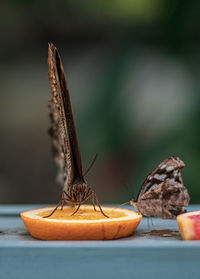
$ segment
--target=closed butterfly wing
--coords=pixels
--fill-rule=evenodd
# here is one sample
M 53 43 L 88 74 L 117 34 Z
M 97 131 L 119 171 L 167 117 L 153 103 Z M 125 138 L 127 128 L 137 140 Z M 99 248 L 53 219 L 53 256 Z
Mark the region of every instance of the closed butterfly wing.
M 136 201 L 131 201 L 132 205 L 136 207 L 140 212 L 146 216 L 152 216 L 159 217 L 165 219 L 174 219 L 178 215 L 186 211 L 185 210 L 184 207 L 188 205 L 189 201 L 189 195 L 186 188 L 184 187 L 181 172 L 185 165 L 178 157 L 170 157 L 160 163 L 149 175 L 143 184 Z
M 51 217 L 60 205 L 62 210 L 65 202 L 77 207 L 72 215 L 77 213 L 82 203 L 86 201 L 90 197 L 95 210 L 95 200 L 101 212 L 106 217 L 108 217 L 103 211 L 96 195 L 92 188 L 87 186 L 87 184 L 83 176 L 81 158 L 77 135 L 74 122 L 71 102 L 68 88 L 61 59 L 57 50 L 53 44 L 49 44 L 48 62 L 49 66 L 49 78 L 51 86 L 52 98 L 49 104 L 50 111 L 51 127 L 49 132 L 52 138 L 52 145 L 54 157 L 58 168 L 58 175 L 57 180 L 63 187 L 62 197 L 61 199 L 55 208 L 49 215 L 44 217 L 45 218 Z M 89 169 L 90 169 L 93 163 L 92 163 Z
M 58 179 L 63 188 L 67 188 L 70 184 L 71 185 L 76 181 L 84 182 L 82 170 L 81 158 L 75 126 L 73 117 L 71 101 L 62 63 L 58 52 L 56 48 L 53 44 L 49 44 L 49 54 L 48 58 L 49 70 L 49 78 L 51 86 L 52 94 L 52 98 L 49 105 L 50 109 L 51 126 L 50 133 L 52 137 L 52 144 L 54 156 L 59 171 L 58 175 Z

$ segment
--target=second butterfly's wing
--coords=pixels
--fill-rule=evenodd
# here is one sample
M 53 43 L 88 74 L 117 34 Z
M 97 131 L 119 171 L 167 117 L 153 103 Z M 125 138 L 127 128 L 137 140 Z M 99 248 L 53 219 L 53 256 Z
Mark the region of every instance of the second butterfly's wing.
M 185 208 L 188 204 L 190 199 L 186 188 L 182 184 L 177 182 L 171 184 L 168 179 L 155 187 L 151 189 L 142 195 L 138 201 L 132 204 L 145 216 L 150 216 L 159 217 L 163 219 L 174 219 L 180 214 L 185 212 Z
M 185 188 L 183 184 L 177 182 L 173 183 L 170 183 L 168 179 L 162 186 L 162 192 L 161 196 L 162 204 L 162 214 L 161 218 L 166 219 L 175 219 L 178 215 L 183 213 L 187 210 L 184 208 L 188 205 L 190 198 L 186 188 Z
M 174 219 L 178 215 L 186 211 L 185 210 L 184 207 L 188 205 L 189 201 L 189 196 L 186 188 L 184 187 L 182 179 L 181 172 L 185 165 L 178 157 L 169 157 L 158 165 L 149 175 L 145 181 L 142 187 L 136 202 L 133 202 L 133 204 L 140 212 L 146 216 L 152 216 L 159 217 L 165 219 Z
M 147 178 L 144 182 L 137 198 L 137 202 L 140 199 L 143 194 L 150 190 L 155 188 L 156 187 L 161 183 L 167 180 L 168 180 L 172 183 L 177 182 L 183 184 L 181 173 L 182 169 L 186 166 L 185 165 L 178 157 L 171 156 L 163 161 L 156 167 L 153 170 L 148 176 Z
M 52 98 L 49 105 L 50 109 L 51 126 L 50 133 L 52 137 L 52 143 L 55 160 L 58 167 L 59 172 L 58 177 L 59 182 L 65 187 L 71 185 L 75 182 L 84 182 L 82 170 L 81 158 L 75 126 L 69 92 L 61 59 L 59 54 L 56 48 L 53 44 L 49 44 L 48 62 L 49 66 L 49 78 L 51 86 L 52 94 Z

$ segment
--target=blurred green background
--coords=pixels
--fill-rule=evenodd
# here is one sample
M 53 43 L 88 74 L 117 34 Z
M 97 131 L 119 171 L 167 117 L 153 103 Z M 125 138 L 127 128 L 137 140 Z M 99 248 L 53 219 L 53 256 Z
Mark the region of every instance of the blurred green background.
M 1 144 L 0 177 L 0 203 L 56 203 L 59 199 L 61 191 L 55 182 L 56 170 L 51 153 L 51 143 L 47 133 L 49 122 L 47 105 L 51 95 L 47 74 L 47 44 L 52 41 L 59 50 L 62 57 L 69 85 L 84 169 L 88 166 L 97 152 L 99 157 L 87 178 L 88 184 L 93 187 L 102 203 L 122 203 L 136 197 L 141 185 L 150 171 L 161 161 L 171 155 L 179 156 L 186 164 L 183 174 L 184 183 L 191 196 L 191 203 L 200 203 L 200 149 L 199 145 L 200 127 L 200 1 L 172 0 L 110 0 L 81 1 L 65 0 L 60 1 L 18 0 L 1 1 L 0 16 L 0 81 L 1 86 L 0 117 Z

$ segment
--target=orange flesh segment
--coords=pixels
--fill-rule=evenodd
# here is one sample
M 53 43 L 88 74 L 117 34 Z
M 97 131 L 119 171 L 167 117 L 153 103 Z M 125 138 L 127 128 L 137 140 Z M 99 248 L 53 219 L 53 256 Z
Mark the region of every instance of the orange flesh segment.
M 94 211 L 94 209 L 90 208 L 79 209 L 79 210 L 76 214 L 72 216 L 72 215 L 75 211 L 75 209 L 73 208 L 64 208 L 63 210 L 59 209 L 51 216 L 47 218 L 50 219 L 69 220 L 95 220 L 108 219 L 107 217 L 103 216 L 101 212 L 98 210 L 99 211 Z M 127 216 L 125 214 L 125 213 L 117 211 L 112 210 L 112 211 L 105 210 L 102 212 L 111 218 L 119 218 Z M 48 216 L 52 211 L 51 209 L 51 211 L 41 212 L 43 213 L 38 213 L 37 216 L 44 217 L 44 216 Z

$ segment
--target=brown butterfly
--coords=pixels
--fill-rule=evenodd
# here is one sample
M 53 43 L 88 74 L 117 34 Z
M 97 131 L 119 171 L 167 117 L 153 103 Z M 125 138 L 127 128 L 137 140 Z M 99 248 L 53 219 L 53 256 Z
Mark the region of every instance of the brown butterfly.
M 186 211 L 184 207 L 188 205 L 190 198 L 186 188 L 184 187 L 181 173 L 185 165 L 181 160 L 177 157 L 172 156 L 163 161 L 150 173 L 145 181 L 142 186 L 136 201 L 131 200 L 130 204 L 134 206 L 141 213 L 146 216 L 150 216 L 159 217 L 163 219 L 174 219 L 180 214 Z
M 78 211 L 82 203 L 86 201 L 90 196 L 95 211 L 95 200 L 102 214 L 107 217 L 103 212 L 97 197 L 91 187 L 88 187 L 82 171 L 82 166 L 81 157 L 72 109 L 69 91 L 61 59 L 57 49 L 51 42 L 49 45 L 48 54 L 49 74 L 48 74 L 51 86 L 52 98 L 49 104 L 50 111 L 51 127 L 49 132 L 52 138 L 52 146 L 54 158 L 58 169 L 58 175 L 57 180 L 62 186 L 63 190 L 61 199 L 51 214 L 45 217 L 51 216 L 61 204 L 61 210 L 66 202 L 78 206 L 72 216 Z M 92 163 L 86 173 L 87 173 L 93 164 L 96 158 L 96 156 Z

